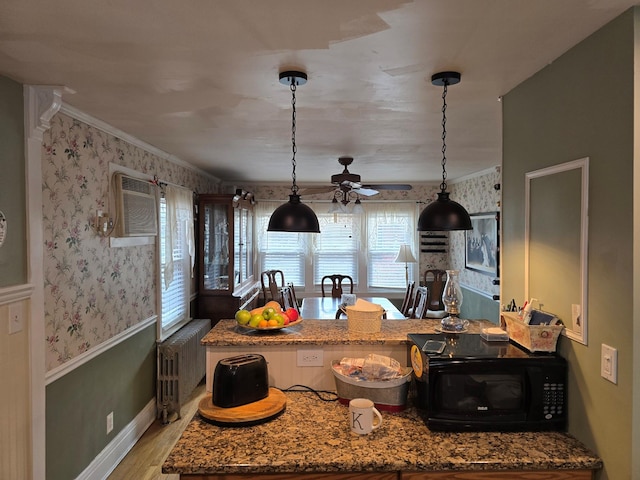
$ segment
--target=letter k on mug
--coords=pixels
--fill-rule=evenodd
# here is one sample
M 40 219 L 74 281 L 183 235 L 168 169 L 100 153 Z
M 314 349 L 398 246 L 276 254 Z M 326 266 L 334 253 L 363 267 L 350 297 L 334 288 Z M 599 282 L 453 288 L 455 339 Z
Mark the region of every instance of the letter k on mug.
M 374 406 L 374 404 L 371 400 L 362 398 L 351 399 L 349 403 L 349 420 L 351 431 L 357 434 L 367 434 L 378 428 L 382 425 L 383 421 L 381 414 Z

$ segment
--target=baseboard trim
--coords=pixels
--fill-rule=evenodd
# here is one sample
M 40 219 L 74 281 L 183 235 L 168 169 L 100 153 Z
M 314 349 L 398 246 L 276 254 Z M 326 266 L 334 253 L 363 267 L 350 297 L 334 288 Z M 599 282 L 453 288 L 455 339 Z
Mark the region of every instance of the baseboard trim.
M 78 476 L 76 480 L 90 480 L 101 479 L 106 480 L 126 455 L 133 447 L 143 434 L 156 419 L 156 401 L 155 396 L 132 421 L 116 435 L 112 441 L 100 452 L 83 472 Z

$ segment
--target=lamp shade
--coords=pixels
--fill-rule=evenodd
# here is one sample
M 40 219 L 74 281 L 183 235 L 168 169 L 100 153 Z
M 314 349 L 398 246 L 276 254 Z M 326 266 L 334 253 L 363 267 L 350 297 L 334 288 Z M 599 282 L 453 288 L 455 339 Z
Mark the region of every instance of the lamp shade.
M 300 196 L 296 194 L 290 194 L 290 201 L 278 207 L 271 216 L 268 225 L 267 231 L 310 233 L 320 233 L 319 223 L 316 215 L 311 208 L 300 201 Z
M 449 198 L 449 192 L 443 191 L 438 193 L 438 198 L 424 208 L 419 217 L 417 231 L 441 231 L 464 230 L 472 230 L 472 226 L 470 216 L 463 206 Z
M 417 261 L 413 254 L 410 246 L 406 244 L 401 244 L 395 262 L 400 263 L 416 263 Z

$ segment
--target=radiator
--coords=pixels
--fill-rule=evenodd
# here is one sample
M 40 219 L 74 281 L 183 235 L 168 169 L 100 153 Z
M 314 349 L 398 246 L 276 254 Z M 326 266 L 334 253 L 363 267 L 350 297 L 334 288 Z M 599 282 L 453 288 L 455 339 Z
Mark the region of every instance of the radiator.
M 200 344 L 200 340 L 211 330 L 211 319 L 198 319 L 190 322 L 157 346 L 157 402 L 158 418 L 162 418 L 163 423 L 168 423 L 168 416 L 175 413 L 179 419 L 182 405 L 205 375 L 206 367 L 206 348 Z

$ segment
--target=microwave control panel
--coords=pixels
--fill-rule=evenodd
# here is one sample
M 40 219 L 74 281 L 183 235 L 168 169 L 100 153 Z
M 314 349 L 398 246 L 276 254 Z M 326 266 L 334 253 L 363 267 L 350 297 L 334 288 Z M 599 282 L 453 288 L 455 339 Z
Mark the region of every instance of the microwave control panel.
M 552 383 L 548 382 L 543 384 L 543 414 L 545 419 L 549 420 L 557 416 L 562 416 L 564 412 L 565 398 L 565 384 L 560 382 L 556 383 Z

